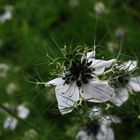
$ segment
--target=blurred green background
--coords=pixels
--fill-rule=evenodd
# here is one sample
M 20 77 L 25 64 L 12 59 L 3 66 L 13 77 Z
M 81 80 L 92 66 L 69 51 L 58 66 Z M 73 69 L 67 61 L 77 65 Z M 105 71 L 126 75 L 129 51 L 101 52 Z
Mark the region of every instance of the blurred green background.
M 10 104 L 10 109 L 7 111 L 1 108 L 0 113 L 0 140 L 67 140 L 74 140 L 77 132 L 80 128 L 79 122 L 79 118 L 75 117 L 71 114 L 63 116 L 60 114 L 57 108 L 57 104 L 52 88 L 50 91 L 46 90 L 44 86 L 38 86 L 31 81 L 47 81 L 50 79 L 51 69 L 48 67 L 46 54 L 52 52 L 51 55 L 59 53 L 56 44 L 62 47 L 66 44 L 76 46 L 85 44 L 91 47 L 93 47 L 95 35 L 98 54 L 99 56 L 102 55 L 107 58 L 112 58 L 117 56 L 121 46 L 122 46 L 123 57 L 139 59 L 140 55 L 140 1 L 128 0 L 106 0 L 101 1 L 103 6 L 96 5 L 100 1 L 92 0 L 16 0 L 0 0 L 0 18 L 1 20 L 6 11 L 5 6 L 9 5 L 12 7 L 10 10 L 12 17 L 4 21 L 0 20 L 0 67 L 4 64 L 4 68 L 7 67 L 6 73 L 3 69 L 0 72 L 5 74 L 0 76 L 0 105 Z M 25 121 L 19 120 L 15 130 L 5 129 L 3 127 L 5 118 L 12 113 L 16 114 L 17 110 L 16 109 L 19 104 L 25 104 L 31 112 Z M 115 135 L 122 134 L 116 137 L 119 140 L 126 138 L 132 140 L 140 140 L 140 128 L 139 120 L 133 120 L 137 122 L 133 127 L 133 133 L 131 130 L 130 137 L 127 134 L 127 125 L 119 131 L 116 131 Z M 140 108 L 139 106 L 136 115 L 140 114 Z M 8 85 L 12 85 L 10 89 Z M 10 113 L 9 110 L 13 110 Z

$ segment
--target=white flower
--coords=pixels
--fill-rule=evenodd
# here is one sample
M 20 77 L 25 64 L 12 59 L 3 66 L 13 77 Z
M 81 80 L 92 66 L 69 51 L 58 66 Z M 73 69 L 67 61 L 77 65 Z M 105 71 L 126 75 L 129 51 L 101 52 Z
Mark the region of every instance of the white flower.
M 0 64 L 0 77 L 6 77 L 9 69 L 9 66 L 7 64 L 1 63 Z
M 7 102 L 3 103 L 3 106 L 10 110 L 14 110 L 14 108 L 15 108 L 13 104 L 8 104 L 10 103 Z
M 111 123 L 121 123 L 120 119 L 118 117 L 114 116 L 110 115 L 112 116 L 102 116 L 102 114 L 101 109 L 97 107 L 93 107 L 93 109 L 89 112 L 89 116 L 91 120 L 88 122 L 84 128 L 80 130 L 76 137 L 77 140 L 115 140 L 114 133 L 113 129 L 110 127 Z
M 16 118 L 9 116 L 5 119 L 4 124 L 3 126 L 5 130 L 6 129 L 15 130 L 17 126 L 18 121 L 17 120 Z
M 116 37 L 121 38 L 124 36 L 125 32 L 123 28 L 122 27 L 118 27 L 115 32 Z
M 32 139 L 36 138 L 38 134 L 37 133 L 35 130 L 31 129 L 29 129 L 26 133 L 25 131 L 24 138 L 27 139 Z
M 110 60 L 106 61 L 93 58 L 94 57 L 94 53 L 92 52 L 88 52 L 86 55 L 86 60 L 84 55 L 81 59 L 80 65 L 79 63 L 73 66 L 72 66 L 71 70 L 65 72 L 64 76 L 62 76 L 58 78 L 56 78 L 46 83 L 46 86 L 52 85 L 56 86 L 55 91 L 56 96 L 58 104 L 58 107 L 61 113 L 64 114 L 68 113 L 72 111 L 75 104 L 81 97 L 85 100 L 91 102 L 105 102 L 111 99 L 111 97 L 114 91 L 114 89 L 109 86 L 107 82 L 108 81 L 100 81 L 97 77 L 97 76 L 102 74 L 105 70 L 105 68 L 109 68 L 112 64 L 112 63 L 116 61 L 115 59 Z
M 9 83 L 6 89 L 6 91 L 8 94 L 12 94 L 16 92 L 17 90 L 17 86 L 13 83 Z
M 124 70 L 124 72 L 126 72 L 126 73 L 125 75 L 125 73 L 120 76 L 118 79 L 118 84 L 117 82 L 115 88 L 114 86 L 115 90 L 115 94 L 114 92 L 112 99 L 111 100 L 111 103 L 112 101 L 115 105 L 120 106 L 125 102 L 127 101 L 129 97 L 129 93 L 133 93 L 133 91 L 136 92 L 140 92 L 140 76 L 136 77 L 132 77 L 128 75 L 130 74 L 127 74 L 129 72 L 130 72 L 134 71 L 137 67 L 137 61 L 133 61 L 129 60 L 131 61 L 126 62 L 123 64 L 119 66 L 115 66 L 120 70 Z
M 113 129 L 110 126 L 111 122 L 110 119 L 102 117 L 102 119 L 100 120 L 94 120 L 88 123 L 85 128 L 84 128 L 80 131 L 79 132 L 76 137 L 77 140 L 115 140 L 114 133 Z
M 12 13 L 13 7 L 9 5 L 5 6 L 5 13 L 2 15 L 0 15 L 0 23 L 5 23 L 7 21 L 12 19 Z
M 17 116 L 22 119 L 26 119 L 28 116 L 30 112 L 30 111 L 26 106 L 22 104 L 23 105 L 19 105 L 17 108 Z
M 111 52 L 114 52 L 118 47 L 119 49 L 119 45 L 117 43 L 110 41 L 107 43 L 108 50 Z
M 101 2 L 96 2 L 94 8 L 95 12 L 98 14 L 104 14 L 106 10 L 105 5 Z

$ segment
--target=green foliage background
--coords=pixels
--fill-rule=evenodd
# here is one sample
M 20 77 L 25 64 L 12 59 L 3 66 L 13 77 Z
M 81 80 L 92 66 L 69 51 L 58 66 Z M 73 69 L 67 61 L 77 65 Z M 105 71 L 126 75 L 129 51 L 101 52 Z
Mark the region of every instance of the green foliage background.
M 61 48 L 66 44 L 71 44 L 75 47 L 78 45 L 83 45 L 85 44 L 92 47 L 94 43 L 94 35 L 96 35 L 96 44 L 100 45 L 97 49 L 99 55 L 104 55 L 104 57 L 109 58 L 116 57 L 119 51 L 120 47 L 117 48 L 113 51 L 109 51 L 107 42 L 112 42 L 122 44 L 122 53 L 127 55 L 126 59 L 133 58 L 140 59 L 140 2 L 131 0 L 117 0 L 101 1 L 105 4 L 107 12 L 99 16 L 98 17 L 94 10 L 94 6 L 97 0 L 79 0 L 79 4 L 76 6 L 71 6 L 69 3 L 70 0 L 6 0 L 0 0 L 0 9 L 1 14 L 5 5 L 13 5 L 13 18 L 9 21 L 5 22 L 4 24 L 0 23 L 0 39 L 1 43 L 0 48 L 0 63 L 5 63 L 9 65 L 10 69 L 6 78 L 0 78 L 0 104 L 7 102 L 16 106 L 26 101 L 26 103 L 30 110 L 30 114 L 26 121 L 27 123 L 20 121 L 15 131 L 7 130 L 3 130 L 3 121 L 7 114 L 1 108 L 0 115 L 0 140 L 67 140 L 73 140 L 77 132 L 80 128 L 84 116 L 77 116 L 73 114 L 69 114 L 62 117 L 57 108 L 57 103 L 54 95 L 51 94 L 50 91 L 46 90 L 44 86 L 36 86 L 36 84 L 31 83 L 27 80 L 34 81 L 48 81 L 50 78 L 51 70 L 46 62 L 48 62 L 46 55 L 51 50 L 54 54 L 59 54 L 58 48 L 56 46 L 56 41 Z M 136 95 L 130 99 L 130 100 L 114 113 L 124 119 L 121 125 L 117 126 L 114 126 L 115 130 L 116 139 L 121 140 L 127 139 L 130 140 L 140 140 L 140 121 L 137 116 L 140 115 L 140 107 L 139 102 L 140 96 Z M 6 94 L 6 86 L 11 82 L 15 83 L 18 89 L 14 94 L 10 95 Z M 126 33 L 122 39 L 118 39 L 115 35 L 115 30 L 119 27 L 122 27 Z M 24 133 L 31 129 L 39 129 L 36 136 L 29 136 Z M 19 67 L 19 71 L 15 72 L 15 67 Z M 97 21 L 97 26 L 95 31 L 95 25 Z M 126 113 L 125 110 L 129 110 Z

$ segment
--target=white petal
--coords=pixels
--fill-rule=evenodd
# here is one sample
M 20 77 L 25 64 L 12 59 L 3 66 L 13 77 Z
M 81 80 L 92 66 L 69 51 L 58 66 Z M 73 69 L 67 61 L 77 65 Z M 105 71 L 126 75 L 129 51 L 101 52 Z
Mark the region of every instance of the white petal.
M 110 126 L 109 125 L 112 123 L 121 123 L 121 121 L 117 116 L 113 115 L 108 115 L 110 116 L 105 116 L 101 118 L 102 124 Z
M 98 75 L 102 74 L 105 70 L 105 67 L 99 67 L 101 68 L 96 68 L 94 72 L 94 73 Z
M 62 114 L 66 114 L 72 111 L 73 109 L 73 107 L 76 101 L 77 102 L 79 99 L 79 90 L 75 82 L 71 84 L 65 84 L 63 83 L 56 86 L 55 91 L 58 104 L 58 107 L 61 113 Z
M 120 117 L 119 119 L 118 117 L 114 115 L 109 115 L 111 116 L 108 116 L 111 121 L 111 122 L 116 123 L 121 123 Z
M 119 66 L 116 67 L 119 68 L 121 70 L 125 70 L 130 71 L 134 70 L 137 66 L 137 61 L 129 60 L 130 61 L 126 62 L 123 64 Z
M 106 117 L 102 117 L 100 121 L 100 129 L 98 133 L 96 138 L 99 140 L 114 140 L 115 139 L 114 136 L 114 132 L 112 128 L 110 128 L 110 125 L 112 121 L 110 117 L 111 116 L 104 116 Z
M 89 60 L 89 62 L 92 61 L 95 56 L 95 52 L 94 51 L 88 52 L 87 53 L 87 54 L 81 57 L 81 64 L 84 59 Z
M 76 136 L 76 140 L 94 140 L 92 134 L 88 134 L 86 131 L 82 130 L 80 130 L 78 134 Z
M 55 86 L 60 84 L 64 82 L 65 81 L 61 78 L 56 78 L 50 81 L 45 84 L 46 87 L 51 85 L 55 85 Z
M 91 67 L 95 69 L 94 73 L 98 75 L 103 73 L 105 69 L 105 68 L 109 68 L 116 60 L 117 59 L 112 59 L 107 61 L 103 60 L 95 59 L 92 61 Z
M 17 125 L 17 119 L 13 118 L 13 119 L 9 128 L 12 130 L 16 129 Z
M 129 79 L 129 84 L 128 84 L 130 88 L 136 92 L 140 92 L 140 76 L 138 77 L 134 77 Z
M 115 140 L 114 133 L 113 129 L 109 127 L 101 126 L 101 130 L 100 131 L 97 135 L 97 137 L 96 135 L 97 140 Z
M 80 89 L 80 93 L 82 97 L 86 100 L 90 102 L 105 102 L 111 99 L 112 95 L 114 91 L 114 89 L 110 87 L 106 81 L 102 82 L 103 81 L 89 81 L 89 83 L 85 84 L 84 83 Z
M 30 110 L 24 105 L 19 105 L 17 108 L 17 116 L 22 119 L 26 119 L 28 116 L 30 112 Z
M 9 116 L 11 117 L 7 117 L 4 122 L 4 126 L 3 124 L 4 129 L 8 129 L 8 128 L 12 130 L 14 130 L 16 127 L 18 122 L 16 118 Z
M 86 54 L 87 59 L 92 58 L 96 57 L 95 56 L 95 54 L 92 50 L 91 52 L 87 52 L 87 56 Z
M 120 106 L 125 102 L 128 100 L 129 96 L 129 94 L 127 88 L 117 88 L 119 89 L 115 89 L 115 92 L 111 100 L 111 102 L 118 106 Z

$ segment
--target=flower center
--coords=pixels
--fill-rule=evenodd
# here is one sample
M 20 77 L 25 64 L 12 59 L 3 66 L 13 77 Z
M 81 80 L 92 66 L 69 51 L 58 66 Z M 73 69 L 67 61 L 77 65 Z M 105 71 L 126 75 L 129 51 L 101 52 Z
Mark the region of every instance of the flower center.
M 82 84 L 87 84 L 89 79 L 90 79 L 94 78 L 92 76 L 93 69 L 89 66 L 92 64 L 92 60 L 91 62 L 86 62 L 86 60 L 83 60 L 82 64 L 81 62 L 76 63 L 78 62 L 73 62 L 71 67 L 70 69 L 65 71 L 65 76 L 63 77 L 63 81 L 64 79 L 66 84 L 70 84 L 72 81 L 76 81 L 77 86 L 80 87 L 81 87 Z

